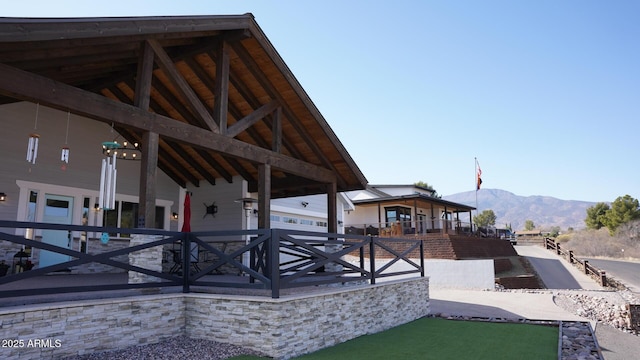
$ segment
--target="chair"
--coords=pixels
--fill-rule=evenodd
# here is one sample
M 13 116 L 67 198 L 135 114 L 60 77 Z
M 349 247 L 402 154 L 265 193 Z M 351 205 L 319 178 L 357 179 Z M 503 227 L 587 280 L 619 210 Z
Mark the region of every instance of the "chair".
M 174 243 L 174 249 L 170 250 L 171 251 L 174 264 L 170 270 L 170 273 L 178 273 L 182 266 L 182 246 L 181 242 L 176 242 L 178 243 Z M 191 250 L 189 259 L 190 265 L 197 273 L 201 271 L 198 265 L 199 259 L 199 247 L 197 243 L 191 243 L 190 246 Z

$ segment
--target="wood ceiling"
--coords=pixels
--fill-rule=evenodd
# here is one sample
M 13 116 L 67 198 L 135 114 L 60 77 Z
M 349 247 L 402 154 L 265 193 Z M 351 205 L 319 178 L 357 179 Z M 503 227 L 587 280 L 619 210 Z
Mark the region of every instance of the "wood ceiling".
M 326 192 L 326 183 L 336 182 L 338 191 L 361 189 L 367 184 L 365 178 L 327 123 L 250 14 L 229 16 L 49 19 L 0 18 L 0 104 L 24 100 L 40 103 L 111 124 L 129 142 L 144 142 L 144 132 L 153 131 L 159 134 L 158 167 L 182 187 L 198 186 L 203 182 L 231 181 L 237 174 L 249 182 L 249 191 L 256 191 L 259 179 L 257 165 L 265 162 L 273 167 L 271 185 L 273 198 Z M 147 111 L 141 112 L 136 95 L 140 91 L 138 77 L 145 62 L 152 65 Z M 153 61 L 143 60 L 150 55 Z

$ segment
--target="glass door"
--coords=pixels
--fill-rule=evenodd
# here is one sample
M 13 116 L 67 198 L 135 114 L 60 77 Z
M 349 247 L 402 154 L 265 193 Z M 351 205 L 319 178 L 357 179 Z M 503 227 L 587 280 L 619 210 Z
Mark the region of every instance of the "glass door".
M 45 204 L 43 218 L 43 222 L 47 223 L 64 224 L 72 224 L 73 197 L 48 194 L 45 194 Z M 71 249 L 71 232 L 62 230 L 42 230 L 42 242 L 67 249 Z M 40 254 L 39 267 L 43 267 L 57 264 L 68 261 L 70 257 L 66 255 L 45 250 L 42 250 Z

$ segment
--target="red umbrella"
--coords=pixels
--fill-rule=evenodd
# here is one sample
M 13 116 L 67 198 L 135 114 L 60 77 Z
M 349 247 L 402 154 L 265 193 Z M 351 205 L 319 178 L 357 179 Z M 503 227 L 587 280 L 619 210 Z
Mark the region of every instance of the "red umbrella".
M 184 217 L 183 221 L 182 232 L 191 232 L 190 220 L 191 220 L 190 196 L 189 192 L 188 191 L 185 196 L 184 205 Z

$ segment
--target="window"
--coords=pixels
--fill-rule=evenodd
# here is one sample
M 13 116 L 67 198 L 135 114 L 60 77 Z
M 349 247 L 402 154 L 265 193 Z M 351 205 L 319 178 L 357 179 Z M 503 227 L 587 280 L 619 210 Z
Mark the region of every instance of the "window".
M 315 223 L 312 220 L 302 219 L 300 221 L 301 226 L 302 225 L 312 225 Z
M 292 224 L 296 224 L 298 223 L 298 219 L 289 217 L 283 217 L 283 222 Z
M 401 221 L 403 228 L 411 228 L 411 210 L 410 208 L 395 206 L 397 207 L 385 207 L 385 213 L 387 226 L 389 226 L 397 221 Z
M 139 204 L 135 203 L 122 201 L 116 201 L 115 208 L 111 210 L 104 210 L 103 226 L 108 227 L 116 227 L 128 229 L 137 228 Z M 156 206 L 156 215 L 154 228 L 163 229 L 164 227 L 164 221 L 165 209 L 164 207 Z M 123 233 L 118 236 L 125 237 L 129 237 L 130 234 Z M 119 235 L 111 232 L 109 236 L 117 236 Z
M 273 222 L 279 222 L 280 220 L 280 216 L 276 215 L 270 215 L 270 220 Z
M 327 222 L 325 221 L 316 221 L 315 224 L 316 226 L 323 227 L 327 227 Z

